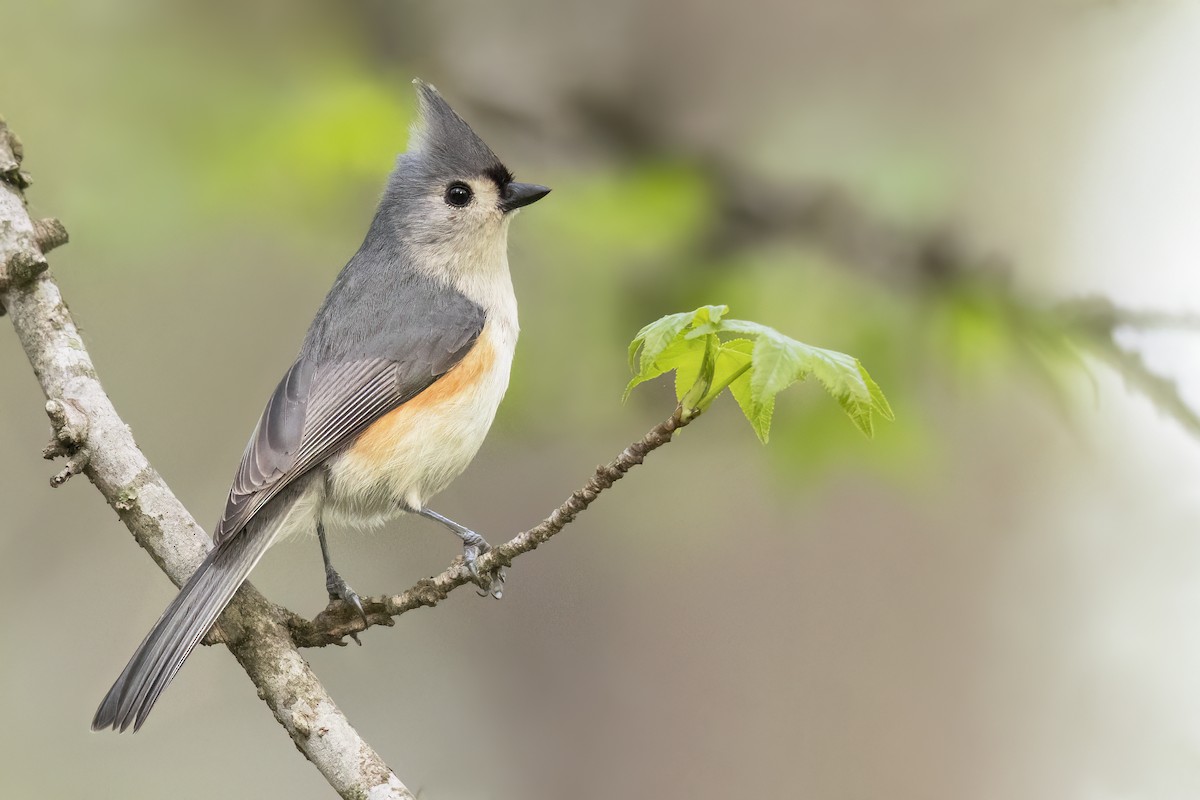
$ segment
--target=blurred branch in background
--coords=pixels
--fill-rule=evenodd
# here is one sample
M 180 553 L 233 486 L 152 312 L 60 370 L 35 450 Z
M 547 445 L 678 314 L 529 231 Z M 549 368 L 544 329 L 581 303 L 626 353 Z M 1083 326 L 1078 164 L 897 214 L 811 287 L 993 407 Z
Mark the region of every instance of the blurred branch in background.
M 904 292 L 932 313 L 922 316 L 926 323 L 947 323 L 942 341 L 960 361 L 971 361 L 976 354 L 962 352 L 974 332 L 985 326 L 1054 392 L 1063 392 L 1064 366 L 1084 366 L 1082 356 L 1090 356 L 1119 373 L 1131 390 L 1140 393 L 1195 437 L 1200 438 L 1200 414 L 1186 403 L 1175 381 L 1154 372 L 1138 352 L 1119 343 L 1121 332 L 1173 329 L 1200 333 L 1200 315 L 1124 309 L 1105 297 L 1094 297 L 1050 303 L 1025 296 L 1014 284 L 1010 267 L 1002 256 L 973 253 L 951 230 L 937 227 L 922 229 L 893 223 L 854 199 L 840 186 L 818 181 L 783 182 L 751 171 L 725 152 L 700 150 L 682 154 L 667 141 L 652 103 L 618 103 L 583 95 L 572 106 L 585 125 L 625 161 L 636 164 L 656 155 L 669 158 L 693 172 L 712 202 L 701 234 L 675 256 L 679 263 L 707 272 L 709 283 L 720 285 L 725 273 L 737 269 L 740 255 L 771 250 L 774 245 L 816 249 L 838 268 L 890 291 Z M 640 281 L 639 302 L 653 306 L 678 303 L 677 270 L 668 270 L 660 281 Z M 848 325 L 865 324 L 847 313 Z M 702 279 L 688 285 L 705 285 Z
M 1078 342 L 1084 351 L 1105 362 L 1120 374 L 1131 389 L 1144 395 L 1161 412 L 1174 419 L 1193 437 L 1200 438 L 1200 415 L 1184 400 L 1177 382 L 1153 371 L 1139 352 L 1121 345 L 1117 339 L 1123 331 L 1181 330 L 1200 335 L 1200 314 L 1190 313 L 1179 314 L 1151 311 L 1138 311 L 1120 308 L 1106 298 L 1095 297 L 1065 302 L 1056 307 L 1072 340 Z

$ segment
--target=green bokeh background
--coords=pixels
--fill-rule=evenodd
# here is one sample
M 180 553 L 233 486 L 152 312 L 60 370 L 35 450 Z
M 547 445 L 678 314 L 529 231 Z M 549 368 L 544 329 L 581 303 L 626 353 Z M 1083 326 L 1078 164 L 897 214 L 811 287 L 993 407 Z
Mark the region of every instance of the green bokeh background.
M 1199 508 L 1191 497 L 1200 446 L 1107 373 L 1059 365 L 1049 388 L 1011 304 L 1100 290 L 1119 303 L 1200 304 L 1186 269 L 1140 262 L 1093 274 L 1074 241 L 1105 236 L 1082 210 L 1096 187 L 1098 141 L 1119 122 L 1157 40 L 1195 21 L 1174 2 L 815 2 L 352 2 L 152 3 L 141 0 L 50 0 L 7 5 L 0 57 L 0 111 L 26 142 L 32 214 L 62 218 L 72 236 L 51 263 L 111 396 L 149 458 L 204 525 L 215 521 L 247 435 L 335 274 L 358 244 L 413 114 L 412 76 L 433 81 L 520 177 L 555 189 L 514 223 L 510 251 L 523 329 L 508 398 L 478 461 L 433 507 L 496 540 L 536 523 L 604 461 L 672 411 L 668 380 L 639 389 L 624 407 L 625 345 L 644 322 L 712 302 L 808 342 L 858 355 L 886 391 L 899 417 L 867 442 L 815 386 L 781 395 L 771 445 L 763 448 L 727 398 L 546 547 L 516 563 L 502 603 L 462 594 L 364 636 L 364 645 L 307 654 L 344 712 L 410 787 L 431 798 L 1062 798 L 1196 796 L 1200 693 L 1195 688 Z M 0 709 L 0 797 L 329 797 L 332 791 L 298 755 L 224 651 L 198 651 L 137 737 L 88 732 L 95 704 L 174 591 L 84 480 L 50 492 L 43 399 L 14 337 L 0 329 Z M 957 242 L 949 280 L 914 272 L 889 240 L 828 246 L 840 215 L 739 238 L 731 185 L 767 211 L 828 190 L 902 243 L 945 235 Z M 404 520 L 374 534 L 335 537 L 339 569 L 363 593 L 395 592 L 446 566 L 456 541 L 423 520 Z M 314 540 L 276 546 L 253 579 L 271 597 L 309 615 L 324 605 L 321 565 Z

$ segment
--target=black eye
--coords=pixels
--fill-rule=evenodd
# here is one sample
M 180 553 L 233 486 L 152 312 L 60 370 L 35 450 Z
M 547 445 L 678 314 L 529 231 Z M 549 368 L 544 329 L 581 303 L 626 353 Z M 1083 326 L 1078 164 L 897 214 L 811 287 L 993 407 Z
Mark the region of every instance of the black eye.
M 445 195 L 445 200 L 447 204 L 457 207 L 465 207 L 470 203 L 473 197 L 472 190 L 465 183 L 457 182 L 450 185 L 447 189 Z

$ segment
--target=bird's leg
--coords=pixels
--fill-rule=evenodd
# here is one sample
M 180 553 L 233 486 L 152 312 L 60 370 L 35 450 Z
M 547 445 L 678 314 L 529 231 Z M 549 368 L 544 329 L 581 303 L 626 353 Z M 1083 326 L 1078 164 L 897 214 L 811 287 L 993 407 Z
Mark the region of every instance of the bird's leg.
M 318 522 L 317 531 L 325 568 L 327 590 L 331 599 L 339 599 L 353 606 L 361 617 L 366 627 L 367 623 L 367 616 L 359 596 L 342 578 L 334 568 L 331 562 L 323 523 Z
M 450 519 L 428 508 L 423 508 L 418 511 L 420 515 L 439 522 L 450 530 L 464 542 L 463 557 L 468 569 L 476 579 L 481 579 L 476 562 L 479 556 L 490 551 L 491 547 L 481 535 Z M 502 597 L 504 583 L 506 579 L 506 574 L 503 568 L 498 568 L 489 575 L 486 586 L 481 583 L 485 590 L 479 594 L 484 597 L 489 594 L 498 599 Z

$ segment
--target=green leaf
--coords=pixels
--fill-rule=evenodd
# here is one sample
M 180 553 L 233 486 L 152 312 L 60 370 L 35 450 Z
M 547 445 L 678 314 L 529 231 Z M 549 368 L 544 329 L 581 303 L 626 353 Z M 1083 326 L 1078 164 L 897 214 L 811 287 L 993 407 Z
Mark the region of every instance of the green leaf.
M 690 387 L 686 389 L 679 401 L 687 416 L 697 409 L 702 409 L 701 403 L 713 384 L 713 378 L 715 373 L 720 340 L 714 333 L 704 337 L 704 348 L 699 368 L 695 373 Z M 677 382 L 677 392 L 680 387 Z M 677 378 L 680 373 L 677 369 Z
M 867 386 L 874 410 L 882 416 L 885 420 L 891 421 L 895 421 L 895 414 L 886 397 L 879 386 L 871 377 L 864 367 L 856 359 L 856 363 L 863 379 Z
M 716 344 L 716 353 L 708 396 L 701 401 L 700 408 L 705 408 L 749 363 L 753 344 L 750 340 L 738 339 L 722 343 L 717 339 Z M 682 401 L 687 392 L 695 385 L 701 373 L 701 360 L 693 358 L 676 358 L 673 352 L 677 349 L 692 348 L 699 350 L 686 335 L 683 341 L 678 343 L 656 361 L 657 365 L 676 369 L 675 387 L 677 400 Z M 712 387 L 716 387 L 716 392 L 711 391 Z
M 875 412 L 886 419 L 894 419 L 894 413 L 880 389 L 857 359 L 844 353 L 808 345 L 785 336 L 765 326 L 743 321 L 727 320 L 724 325 L 745 332 L 757 331 L 759 337 L 753 353 L 754 365 L 750 380 L 751 399 L 755 409 L 762 407 L 779 392 L 796 382 L 804 380 L 811 374 L 835 398 L 854 424 L 868 437 L 873 436 Z
M 639 372 L 644 371 L 663 350 L 673 342 L 680 332 L 684 330 L 694 318 L 694 313 L 684 312 L 665 316 L 647 325 L 641 329 L 630 344 L 628 354 L 631 371 L 637 368 L 637 352 L 641 348 L 641 366 Z
M 728 306 L 704 306 L 691 312 L 686 312 L 665 316 L 641 329 L 629 346 L 629 360 L 631 369 L 636 369 L 636 373 L 626 388 L 623 399 L 627 399 L 633 388 L 668 371 L 683 367 L 695 375 L 700 375 L 706 342 L 686 339 L 682 334 L 695 324 L 708 324 L 718 321 L 728 310 Z
M 739 373 L 745 374 L 749 365 L 751 366 L 754 343 L 747 339 L 736 339 L 721 343 L 717 356 L 713 379 L 713 386 L 720 388 L 741 377 Z
M 770 336 L 766 335 L 760 336 L 753 352 L 753 368 L 751 374 L 751 387 L 752 397 L 756 403 L 764 402 L 792 384 L 808 376 L 808 359 L 792 344 L 798 344 L 772 331 Z
M 833 396 L 854 424 L 868 437 L 873 436 L 875 414 L 892 421 L 894 413 L 882 391 L 856 357 L 799 342 L 759 323 L 724 318 L 728 306 L 704 306 L 694 311 L 667 316 L 643 328 L 630 346 L 630 365 L 638 370 L 626 389 L 626 395 L 641 382 L 675 369 L 675 395 L 686 412 L 705 410 L 727 387 L 762 442 L 767 442 L 777 394 L 791 385 L 812 376 Z M 722 341 L 721 334 L 740 334 L 745 337 Z
M 727 384 L 729 390 L 759 439 L 766 445 L 769 438 L 769 430 L 774 408 L 774 397 L 770 398 L 766 403 L 755 403 L 750 386 L 751 380 L 751 372 L 747 367 L 752 366 L 752 355 L 755 345 L 752 340 L 740 338 L 724 342 L 718 355 L 717 366 L 713 384 L 717 387 Z M 718 394 L 711 394 L 707 399 L 710 404 Z
M 719 328 L 720 332 L 742 334 L 755 337 L 766 336 L 788 339 L 776 330 L 768 326 L 750 321 L 733 319 L 721 319 Z
M 658 363 L 666 367 L 666 371 L 673 368 L 675 372 L 675 389 L 677 401 L 681 402 L 700 376 L 703 364 L 703 352 L 698 344 L 689 339 L 677 343 Z
M 763 444 L 767 443 L 769 439 L 769 432 L 775 404 L 775 398 L 771 397 L 766 403 L 757 403 L 753 400 L 750 385 L 750 375 L 747 371 L 730 384 L 729 388 L 731 393 L 748 421 Z
M 727 306 L 710 306 L 701 307 L 691 312 L 684 312 L 665 316 L 641 329 L 629 346 L 629 362 L 631 370 L 635 368 L 637 351 L 641 348 L 640 366 L 643 371 L 668 347 L 678 338 L 680 333 L 690 326 L 717 323 L 728 310 Z

